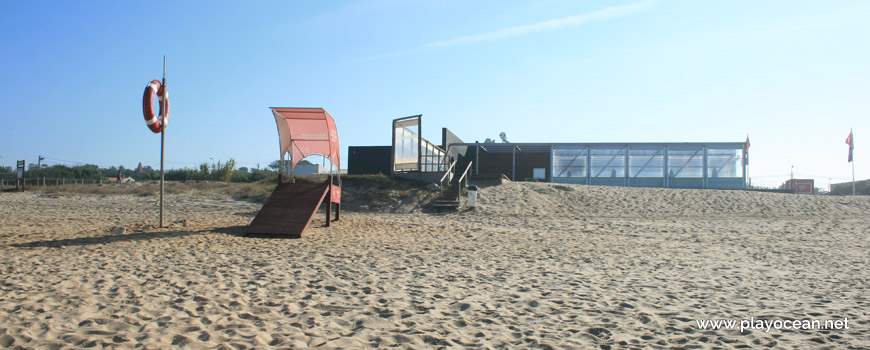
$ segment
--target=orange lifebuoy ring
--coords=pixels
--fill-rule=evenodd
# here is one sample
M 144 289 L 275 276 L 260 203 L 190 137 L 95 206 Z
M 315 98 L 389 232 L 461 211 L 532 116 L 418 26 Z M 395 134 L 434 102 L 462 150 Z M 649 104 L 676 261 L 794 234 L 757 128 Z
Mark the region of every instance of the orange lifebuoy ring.
M 159 80 L 154 79 L 146 86 L 143 98 L 143 111 L 146 124 L 153 133 L 159 133 L 163 131 L 164 126 L 168 123 L 168 119 L 170 107 L 168 92 L 164 87 Z M 155 94 L 158 98 L 159 102 L 159 112 L 157 116 L 155 116 L 154 107 L 154 98 Z M 165 100 L 166 108 L 165 115 L 163 109 L 163 102 Z

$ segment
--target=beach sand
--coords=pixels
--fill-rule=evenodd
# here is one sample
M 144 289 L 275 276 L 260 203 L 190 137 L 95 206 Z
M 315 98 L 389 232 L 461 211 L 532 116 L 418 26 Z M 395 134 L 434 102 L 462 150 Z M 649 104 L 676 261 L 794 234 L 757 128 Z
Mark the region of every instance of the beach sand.
M 0 194 L 0 347 L 77 348 L 349 348 L 671 348 L 870 348 L 870 219 L 870 197 L 806 196 L 738 191 L 650 189 L 523 183 L 511 183 L 482 189 L 477 210 L 445 214 L 413 212 L 408 214 L 342 211 L 342 220 L 325 229 L 323 216 L 318 216 L 302 239 L 245 237 L 241 234 L 262 205 L 215 196 L 170 195 L 167 199 L 166 228 L 157 228 L 156 197 L 132 195 L 49 195 L 36 192 Z M 848 320 L 849 330 L 701 330 L 696 320 L 721 319 L 746 320 L 750 318 L 768 320 Z

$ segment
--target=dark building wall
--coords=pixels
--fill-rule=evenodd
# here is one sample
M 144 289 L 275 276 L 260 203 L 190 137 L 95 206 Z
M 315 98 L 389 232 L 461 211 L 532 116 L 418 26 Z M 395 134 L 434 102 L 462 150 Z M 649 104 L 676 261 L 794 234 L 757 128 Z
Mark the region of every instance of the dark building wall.
M 516 155 L 514 181 L 522 181 L 528 178 L 533 178 L 533 168 L 541 168 L 545 169 L 545 179 L 542 181 L 550 181 L 551 177 L 550 160 L 550 153 L 539 152 L 533 153 L 528 153 L 518 152 Z M 513 172 L 512 165 L 513 153 L 491 153 L 481 149 L 480 154 L 477 158 L 479 162 L 478 167 L 479 174 L 502 174 L 510 178 Z M 467 157 L 469 161 L 474 161 L 477 147 L 468 147 Z M 474 172 L 474 166 L 472 166 L 472 172 Z
M 446 128 L 442 128 L 442 141 L 441 148 L 446 151 L 451 162 L 453 160 L 457 160 L 457 173 L 464 171 L 470 160 L 467 157 L 469 147 L 465 146 L 450 146 L 451 144 L 462 143 L 464 142 L 462 140 Z
M 830 190 L 831 194 L 838 195 L 852 195 L 852 182 L 844 182 L 830 185 Z M 866 195 L 870 195 L 870 178 L 865 180 L 856 180 L 855 185 L 856 194 Z
M 386 175 L 390 175 L 391 150 L 391 146 L 350 146 L 348 149 L 348 174 L 376 174 L 380 173 Z
M 463 141 L 458 137 L 446 128 L 442 128 L 442 141 L 441 148 L 446 150 L 450 144 L 455 143 L 463 143 Z

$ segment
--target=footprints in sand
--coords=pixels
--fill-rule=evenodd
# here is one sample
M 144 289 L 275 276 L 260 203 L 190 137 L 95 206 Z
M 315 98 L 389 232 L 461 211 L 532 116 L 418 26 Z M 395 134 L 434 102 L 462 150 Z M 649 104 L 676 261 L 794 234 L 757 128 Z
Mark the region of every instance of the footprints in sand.
M 94 212 L 71 209 L 79 202 L 60 205 L 79 217 L 70 221 L 60 209 L 58 218 L 71 232 L 4 221 L 3 225 L 22 231 L 0 247 L 0 348 L 30 347 L 257 348 L 600 348 L 821 348 L 868 347 L 866 326 L 853 331 L 753 332 L 699 330 L 693 321 L 700 318 L 834 318 L 862 319 L 870 301 L 859 286 L 867 280 L 865 224 L 850 217 L 777 220 L 777 216 L 829 205 L 824 203 L 797 203 L 791 210 L 764 195 L 746 209 L 728 201 L 735 193 L 711 193 L 709 198 L 694 198 L 678 190 L 666 202 L 695 201 L 716 218 L 694 216 L 703 210 L 690 207 L 640 208 L 661 202 L 643 195 L 622 198 L 612 189 L 557 187 L 523 192 L 529 196 L 512 202 L 497 198 L 497 191 L 486 194 L 486 204 L 474 213 L 444 216 L 343 213 L 342 221 L 329 229 L 311 226 L 309 237 L 299 240 L 245 238 L 218 230 L 143 238 L 128 221 L 148 219 L 136 211 L 99 217 L 100 203 L 88 203 Z M 210 222 L 219 227 L 246 225 L 250 218 L 224 212 L 235 205 L 199 206 L 192 200 L 184 212 L 197 227 Z M 95 235 L 121 225 L 132 228 L 126 235 L 137 240 L 93 241 Z M 566 199 L 556 205 L 528 208 L 536 199 Z M 844 214 L 867 213 L 850 202 L 825 208 L 848 207 Z M 767 218 L 724 217 L 745 210 Z M 644 204 L 638 207 L 625 207 L 628 200 Z M 121 200 L 111 204 L 133 207 Z M 668 217 L 644 218 L 665 213 Z

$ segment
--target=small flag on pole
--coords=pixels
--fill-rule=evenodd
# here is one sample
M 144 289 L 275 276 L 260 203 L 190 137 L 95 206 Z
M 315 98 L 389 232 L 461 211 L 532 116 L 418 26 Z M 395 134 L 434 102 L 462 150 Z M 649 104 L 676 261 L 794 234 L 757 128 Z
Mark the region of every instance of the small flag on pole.
M 853 161 L 853 147 L 854 149 L 853 142 L 853 138 L 851 130 L 850 133 L 846 140 L 846 144 L 849 145 L 848 163 Z
M 749 153 L 750 141 L 748 135 L 747 136 L 744 146 L 744 165 L 748 165 L 749 161 Z

